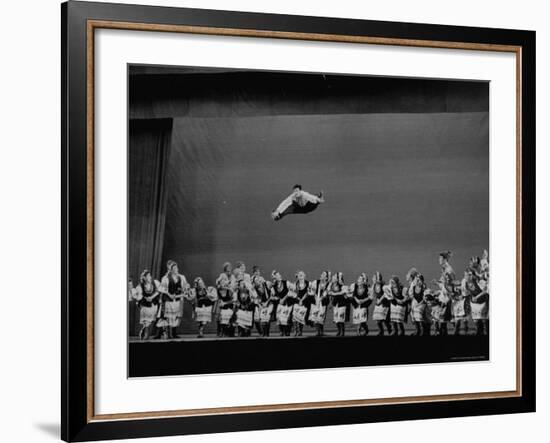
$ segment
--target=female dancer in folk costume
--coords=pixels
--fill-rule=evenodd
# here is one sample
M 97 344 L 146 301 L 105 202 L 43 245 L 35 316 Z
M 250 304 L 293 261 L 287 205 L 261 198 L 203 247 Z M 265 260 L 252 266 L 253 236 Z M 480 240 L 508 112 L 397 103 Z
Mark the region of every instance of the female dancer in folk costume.
M 253 300 L 255 304 L 254 321 L 259 334 L 263 337 L 269 337 L 271 314 L 273 307 L 271 300 L 271 284 L 265 281 L 265 279 L 259 274 L 257 274 L 252 276 L 252 283 L 254 290 L 254 295 Z
M 482 274 L 482 278 L 487 281 L 488 281 L 489 273 L 489 254 L 487 250 L 484 250 L 480 261 L 480 266 Z
M 392 330 L 390 322 L 390 306 L 391 302 L 387 294 L 383 289 L 385 285 L 381 273 L 377 271 L 373 277 L 373 283 L 371 287 L 371 298 L 373 299 L 375 306 L 373 312 L 373 320 L 377 321 L 379 331 L 378 335 L 380 336 L 384 335 L 384 325 L 386 328 L 388 333 L 391 334 Z
M 287 281 L 288 292 L 285 297 L 281 298 L 280 305 L 285 308 L 289 309 L 290 313 L 288 317 L 287 324 L 285 328 L 285 336 L 290 336 L 292 332 L 293 324 L 293 315 L 294 307 L 298 302 L 298 298 L 297 296 L 295 284 Z
M 409 271 L 410 278 L 412 279 L 408 290 L 408 294 L 411 301 L 411 318 L 415 326 L 415 332 L 412 333 L 413 336 L 429 335 L 430 331 L 430 325 L 427 319 L 427 303 L 425 297 L 426 285 L 424 281 L 424 276 L 413 268 L 415 272 L 414 275 Z
M 467 335 L 469 327 L 468 322 L 469 310 L 469 303 L 466 288 L 467 273 L 466 271 L 459 287 L 455 285 L 454 291 L 451 295 L 451 309 L 452 321 L 454 325 L 454 335 L 459 335 L 462 327 L 465 335 Z
M 159 319 L 156 326 L 163 328 L 163 335 L 167 338 L 177 338 L 177 328 L 180 324 L 183 313 L 183 301 L 189 290 L 189 285 L 184 275 L 180 274 L 177 263 L 171 259 L 167 263 L 167 272 L 161 280 L 159 290 L 162 294 L 162 302 L 159 311 Z
M 412 303 L 412 293 L 411 289 L 416 276 L 420 274 L 418 270 L 414 267 L 407 272 L 405 279 L 406 281 L 403 285 L 403 294 L 407 300 L 406 309 L 405 322 L 406 324 L 410 315 L 411 317 Z M 414 322 L 411 318 L 411 322 L 415 323 Z
M 450 275 L 453 281 L 456 279 L 455 272 L 450 264 L 450 260 L 452 256 L 452 251 L 448 250 L 439 253 L 439 263 L 441 267 L 441 279 L 446 275 Z
M 350 300 L 347 293 L 347 289 L 344 285 L 343 275 L 340 271 L 332 275 L 331 282 L 328 289 L 328 294 L 332 301 L 333 311 L 333 320 L 337 327 L 337 332 L 336 336 L 345 336 L 345 329 L 346 311 L 350 303 Z
M 269 303 L 272 307 L 271 316 L 271 322 L 278 322 L 277 313 L 277 309 L 279 305 L 281 297 L 287 294 L 284 289 L 285 286 L 282 282 L 282 277 L 278 271 L 273 270 L 271 274 L 271 289 L 270 294 Z M 275 287 L 279 278 L 282 283 L 278 283 L 278 285 L 280 292 L 275 291 Z
M 362 336 L 367 336 L 369 331 L 367 322 L 368 314 L 368 307 L 372 302 L 372 298 L 370 297 L 368 283 L 368 278 L 364 272 L 357 279 L 357 281 L 352 285 L 351 292 L 352 297 L 351 301 L 353 308 L 353 321 L 357 326 L 357 335 Z M 361 320 L 358 324 L 355 316 L 360 316 Z
M 390 301 L 390 320 L 393 326 L 393 331 L 391 335 L 405 335 L 404 329 L 404 325 L 408 299 L 404 294 L 403 288 L 398 277 L 394 275 L 390 279 L 388 285 L 384 286 L 384 291 L 387 295 L 387 297 Z
M 234 268 L 233 272 L 237 282 L 244 281 L 244 282 L 249 290 L 252 289 L 252 280 L 250 274 L 246 273 L 246 267 L 245 263 L 241 261 L 237 261 Z
M 311 307 L 315 302 L 315 298 L 309 289 L 310 283 L 306 278 L 306 275 L 304 271 L 297 271 L 296 276 L 295 289 L 297 297 L 297 306 L 303 307 L 306 309 L 304 318 L 303 319 L 303 323 L 299 321 L 294 320 L 295 336 L 303 336 L 303 329 L 305 324 L 312 325 L 310 318 Z M 297 313 L 297 307 L 293 308 Z
M 473 270 L 468 270 L 467 273 L 465 286 L 466 296 L 469 297 L 470 303 L 471 316 L 476 328 L 476 335 L 486 335 L 488 332 L 489 310 L 489 288 L 488 281 L 482 280 L 478 278 Z
M 436 335 L 444 336 L 448 335 L 448 329 L 447 325 L 451 318 L 451 304 L 455 289 L 454 284 L 454 279 L 452 274 L 444 274 L 440 280 L 436 281 L 438 288 L 434 295 L 431 305 L 431 310 L 432 322 L 434 323 Z
M 217 301 L 217 291 L 212 287 L 207 288 L 202 278 L 200 277 L 196 277 L 193 283 L 193 287 L 190 292 L 190 301 L 192 301 L 194 305 L 194 310 L 195 318 L 198 324 L 198 338 L 202 338 L 204 335 L 204 328 L 212 319 L 212 312 L 214 303 Z
M 480 277 L 482 272 L 481 269 L 481 260 L 479 256 L 472 256 L 469 261 L 468 268 L 468 269 L 473 270 L 476 275 L 476 276 Z
M 133 285 L 133 280 L 130 278 L 128 281 L 128 288 L 127 286 L 128 294 L 127 292 L 128 298 L 129 303 L 133 302 L 133 304 L 129 304 L 128 309 L 129 309 L 128 314 L 129 318 L 128 319 L 128 324 L 131 325 L 134 330 L 135 328 L 136 317 L 135 319 L 136 312 L 139 308 L 139 303 L 136 302 L 135 297 L 135 289 Z M 129 330 L 130 335 L 134 335 L 130 332 Z
M 323 271 L 321 274 L 320 279 L 316 280 L 313 285 L 310 283 L 310 287 L 314 289 L 314 297 L 315 301 L 312 307 L 311 316 L 316 329 L 316 336 L 324 336 L 324 323 L 326 318 L 327 308 L 331 299 L 328 294 L 328 290 L 331 279 L 330 271 Z
M 253 317 L 255 306 L 252 296 L 252 291 L 248 286 L 244 280 L 241 280 L 238 285 L 237 294 L 237 323 L 238 335 L 241 337 L 250 337 L 253 323 Z
M 472 257 L 469 264 L 468 269 L 473 271 L 475 275 L 478 279 L 479 282 L 483 280 L 488 281 L 489 275 L 489 262 L 488 251 L 484 250 L 481 258 L 477 257 Z
M 231 264 L 227 261 L 223 266 L 223 271 L 215 281 L 218 294 L 218 298 L 216 310 L 217 320 L 217 330 L 218 336 L 234 336 L 234 327 L 233 320 L 235 304 L 234 290 L 236 289 L 236 279 L 233 274 Z
M 261 270 L 259 266 L 258 265 L 254 265 L 253 264 L 252 269 L 251 279 L 254 279 L 254 277 L 262 277 L 261 272 Z
M 281 336 L 289 336 L 292 328 L 291 319 L 291 315 L 286 315 L 290 309 L 285 309 L 285 315 L 283 316 L 279 314 L 280 307 L 287 308 L 292 307 L 296 301 L 295 293 L 291 293 L 291 289 L 295 289 L 288 281 L 283 279 L 281 273 L 275 270 L 272 272 L 273 284 L 273 295 L 277 306 L 275 310 Z
M 129 279 L 128 282 L 128 301 L 132 301 L 134 298 L 135 293 L 134 292 L 135 290 L 133 286 L 133 282 L 132 279 Z
M 489 293 L 490 272 L 489 267 L 489 258 L 488 251 L 484 249 L 480 264 L 480 275 L 478 279 L 478 283 L 481 289 Z
M 435 330 L 435 335 L 447 335 L 447 323 L 451 318 L 451 295 L 454 294 L 454 282 L 456 275 L 450 263 L 452 255 L 452 251 L 446 250 L 439 253 L 439 263 L 441 267 L 441 275 L 439 280 L 433 281 L 439 288 L 432 293 L 429 293 L 427 298 L 430 311 Z
M 279 296 L 276 293 L 274 288 L 275 280 L 273 276 L 271 281 L 266 281 L 267 286 L 269 290 L 268 293 L 268 298 L 267 303 L 270 308 L 270 314 L 269 325 L 266 326 L 267 330 L 271 334 L 271 323 L 277 321 L 277 310 L 280 300 Z
M 160 283 L 152 278 L 152 273 L 148 270 L 144 270 L 140 276 L 139 283 L 133 291 L 132 296 L 138 303 L 140 311 L 140 320 L 141 329 L 139 333 L 140 340 L 148 340 L 151 336 L 152 329 L 156 321 L 159 305 L 159 289 Z

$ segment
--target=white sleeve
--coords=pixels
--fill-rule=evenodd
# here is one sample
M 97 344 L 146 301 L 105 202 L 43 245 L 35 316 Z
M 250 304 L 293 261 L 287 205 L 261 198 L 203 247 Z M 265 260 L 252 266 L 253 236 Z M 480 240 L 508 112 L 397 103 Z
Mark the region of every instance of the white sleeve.
M 140 301 L 143 297 L 142 289 L 140 285 L 136 286 L 138 287 L 133 288 L 130 295 L 132 299 L 137 300 L 135 301 Z
M 254 303 L 258 303 L 258 297 L 259 299 L 257 291 L 253 288 L 250 288 L 249 291 L 251 299 Z
M 238 289 L 237 286 L 237 281 L 235 276 L 233 275 L 231 275 L 229 286 L 230 290 L 233 292 L 234 292 Z
M 486 280 L 480 279 L 478 283 L 479 286 L 482 291 L 488 291 L 488 285 Z
M 185 276 L 183 274 L 179 274 L 179 275 L 181 279 L 181 284 L 182 288 L 185 288 L 188 284 L 188 283 Z
M 221 273 L 215 282 L 217 288 L 221 288 L 222 289 L 229 285 L 229 279 L 228 279 L 226 274 L 225 273 Z
M 282 201 L 275 211 L 276 213 L 280 214 L 282 213 L 291 206 L 293 202 L 293 198 L 292 195 L 291 195 L 286 198 L 286 199 Z
M 253 288 L 252 281 L 250 274 L 244 273 L 243 276 L 243 280 L 247 289 L 251 290 Z
M 168 294 L 168 288 L 169 284 L 168 279 L 165 275 L 164 277 L 162 277 L 160 286 L 159 287 L 159 291 L 163 293 Z
M 155 295 L 156 292 L 157 296 L 159 295 L 160 291 L 160 282 L 157 280 L 153 280 L 153 282 L 155 290 L 153 294 L 151 295 Z
M 212 301 L 214 301 L 218 300 L 218 294 L 215 287 L 209 286 L 207 289 L 207 294 L 208 298 Z

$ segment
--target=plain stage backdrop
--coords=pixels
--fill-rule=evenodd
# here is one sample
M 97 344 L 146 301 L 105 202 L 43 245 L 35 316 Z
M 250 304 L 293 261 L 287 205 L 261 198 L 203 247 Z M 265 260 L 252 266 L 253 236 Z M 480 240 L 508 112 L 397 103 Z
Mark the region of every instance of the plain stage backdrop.
M 291 281 L 299 268 L 305 270 L 310 279 L 317 278 L 322 270 L 343 271 L 347 282 L 353 281 L 361 272 L 404 275 L 413 265 L 430 278 L 439 276 L 438 251 L 452 249 L 457 270 L 465 268 L 468 258 L 489 248 L 489 172 L 488 83 L 242 71 L 230 72 L 190 69 L 136 67 L 130 68 L 130 116 L 174 118 L 165 184 L 167 203 L 162 263 L 174 258 L 188 277 L 202 276 L 211 285 L 225 261 L 243 260 L 248 266 L 259 265 L 266 276 L 275 268 Z M 269 215 L 297 182 L 312 194 L 324 190 L 326 202 L 307 215 L 291 215 L 274 222 Z M 130 230 L 134 218 L 130 211 Z
M 59 0 L 31 0 L 27 2 L 4 2 L 0 7 L 1 15 L 6 18 L 0 30 L 3 54 L 10 66 L 0 71 L 2 131 L 3 148 L 1 152 L 0 201 L 8 216 L 2 217 L 0 265 L 4 279 L 4 294 L 24 295 L 32 308 L 25 310 L 24 319 L 12 308 L 3 318 L 2 348 L 4 359 L 0 371 L 0 382 L 3 440 L 13 442 L 57 442 L 59 437 L 60 379 L 60 197 L 60 95 Z M 461 443 L 488 439 L 505 443 L 522 441 L 529 435 L 547 435 L 550 412 L 550 384 L 546 375 L 550 369 L 550 352 L 547 345 L 550 333 L 547 317 L 550 307 L 545 275 L 550 267 L 548 251 L 550 247 L 550 204 L 546 190 L 550 188 L 550 149 L 549 111 L 550 93 L 550 35 L 547 6 L 544 2 L 529 0 L 520 2 L 464 0 L 458 4 L 432 0 L 380 2 L 293 0 L 262 1 L 246 0 L 165 0 L 161 1 L 117 0 L 123 3 L 137 3 L 356 18 L 528 29 L 537 30 L 537 276 L 537 332 L 538 412 L 534 414 L 508 415 L 354 425 L 135 440 L 143 443 L 206 442 L 274 443 L 283 441 L 346 442 L 363 440 L 380 441 Z M 27 290 L 32 280 L 34 291 Z M 299 389 L 295 385 L 284 389 Z
M 225 260 L 244 260 L 248 265 L 257 264 L 265 271 L 277 268 L 290 279 L 299 268 L 318 276 L 322 269 L 344 272 L 349 279 L 364 271 L 403 274 L 413 265 L 433 278 L 439 271 L 436 254 L 447 247 L 456 252 L 455 263 L 465 266 L 468 255 L 481 254 L 482 248 L 488 248 L 488 118 L 486 113 L 466 114 L 392 114 L 253 117 L 240 119 L 208 118 L 178 119 L 174 125 L 176 165 L 181 174 L 175 178 L 168 209 L 164 256 L 179 259 L 184 272 L 212 279 Z M 326 202 L 308 215 L 289 215 L 276 223 L 269 214 L 289 192 L 293 183 L 300 183 L 311 192 L 325 191 Z

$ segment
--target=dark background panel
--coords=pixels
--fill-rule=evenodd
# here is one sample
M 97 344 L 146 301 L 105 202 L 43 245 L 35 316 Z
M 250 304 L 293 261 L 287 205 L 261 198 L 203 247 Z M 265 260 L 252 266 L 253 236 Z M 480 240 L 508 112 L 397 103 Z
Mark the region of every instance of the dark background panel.
M 355 75 L 344 75 L 232 70 L 217 68 L 195 68 L 140 66 L 130 66 L 129 98 L 130 102 L 129 112 L 130 118 L 194 117 L 219 117 L 297 114 L 376 113 L 398 112 L 415 113 L 440 112 L 487 112 L 489 107 L 488 83 L 479 81 L 436 80 L 386 77 L 370 77 Z

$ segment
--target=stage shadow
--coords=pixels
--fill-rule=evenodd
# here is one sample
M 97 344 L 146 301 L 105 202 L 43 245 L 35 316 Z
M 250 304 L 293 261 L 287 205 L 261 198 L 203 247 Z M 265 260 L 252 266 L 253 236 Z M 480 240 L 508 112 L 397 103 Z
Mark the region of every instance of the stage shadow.
M 52 437 L 56 440 L 60 440 L 60 424 L 58 423 L 36 423 L 35 422 L 34 427 L 42 431 L 43 433 Z

